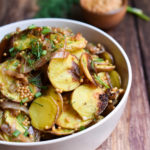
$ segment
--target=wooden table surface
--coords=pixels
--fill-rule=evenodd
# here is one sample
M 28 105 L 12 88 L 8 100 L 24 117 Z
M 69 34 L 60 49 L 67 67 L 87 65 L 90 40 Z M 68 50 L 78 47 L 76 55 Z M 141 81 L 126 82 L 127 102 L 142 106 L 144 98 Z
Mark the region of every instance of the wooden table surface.
M 127 14 L 124 20 L 115 28 L 107 32 L 112 36 L 122 45 L 126 52 L 129 57 L 132 66 L 133 74 L 133 80 L 131 90 L 126 108 L 124 113 L 116 128 L 111 135 L 97 150 L 150 150 L 150 109 L 149 105 L 150 99 L 149 100 L 150 92 L 150 22 L 146 22 L 132 15 Z M 34 0 L 0 0 L 0 25 L 6 24 L 20 20 L 32 18 L 37 10 Z M 150 0 L 131 0 L 129 5 L 143 9 L 145 13 L 146 13 L 150 16 Z

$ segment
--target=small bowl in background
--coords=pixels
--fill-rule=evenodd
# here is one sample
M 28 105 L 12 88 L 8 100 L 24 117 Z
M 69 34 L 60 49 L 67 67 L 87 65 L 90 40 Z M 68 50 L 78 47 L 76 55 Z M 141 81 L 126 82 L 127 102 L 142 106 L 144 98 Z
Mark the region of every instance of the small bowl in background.
M 86 0 L 80 0 L 80 5 L 82 9 L 83 15 L 83 16 L 87 22 L 102 29 L 109 29 L 114 27 L 120 23 L 123 19 L 126 13 L 127 3 L 128 3 L 127 0 L 123 0 L 123 3 L 121 7 L 120 8 L 113 11 L 107 12 L 108 13 L 93 12 L 89 10 L 85 7 Z

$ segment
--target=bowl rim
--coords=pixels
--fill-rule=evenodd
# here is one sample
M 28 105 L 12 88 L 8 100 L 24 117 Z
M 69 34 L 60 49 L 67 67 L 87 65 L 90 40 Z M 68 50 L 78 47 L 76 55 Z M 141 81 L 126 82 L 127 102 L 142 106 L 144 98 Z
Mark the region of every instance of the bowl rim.
M 80 26 L 81 25 L 91 29 L 101 34 L 111 41 L 116 47 L 117 45 L 118 50 L 120 51 L 126 62 L 128 71 L 128 82 L 126 90 L 123 97 L 122 98 L 119 103 L 114 110 L 103 119 L 95 124 L 82 131 L 56 139 L 43 141 L 35 142 L 29 142 L 25 143 L 21 142 L 14 142 L 0 141 L 0 145 L 17 146 L 27 147 L 30 146 L 36 146 L 48 144 L 52 144 L 65 141 L 76 137 L 86 133 L 101 125 L 114 115 L 122 106 L 126 101 L 126 97 L 127 98 L 131 87 L 132 79 L 132 71 L 130 62 L 127 55 L 124 50 L 118 42 L 112 37 L 100 29 L 89 24 L 78 21 L 77 21 L 70 19 L 51 18 L 39 18 L 37 19 L 31 19 L 19 21 L 5 25 L 0 27 L 0 30 L 6 30 L 6 29 L 11 27 L 12 26 L 20 26 L 24 24 L 27 24 L 31 22 L 31 24 L 35 24 L 42 21 L 45 22 L 49 21 L 71 23 L 75 24 Z

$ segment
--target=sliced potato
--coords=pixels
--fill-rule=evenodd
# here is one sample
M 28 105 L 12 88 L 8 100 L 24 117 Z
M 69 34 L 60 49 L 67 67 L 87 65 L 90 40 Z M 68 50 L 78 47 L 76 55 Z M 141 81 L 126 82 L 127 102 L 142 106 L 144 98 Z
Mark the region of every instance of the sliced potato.
M 79 33 L 75 35 L 73 33 L 71 36 L 71 34 L 67 36 L 65 36 L 61 33 L 57 33 L 59 32 L 55 33 L 54 33 L 50 35 L 50 40 L 53 41 L 54 49 L 56 50 L 61 49 L 65 49 L 67 51 L 71 52 L 82 49 L 86 47 L 86 44 L 87 42 L 83 36 Z
M 53 98 L 56 102 L 58 104 L 59 110 L 58 114 L 60 115 L 62 113 L 63 107 L 63 99 L 60 93 L 56 92 L 56 91 L 51 85 L 50 87 L 49 85 L 48 90 L 46 90 L 46 96 L 50 97 L 48 98 Z
M 55 34 L 50 34 L 50 39 L 52 43 L 50 44 L 52 44 L 52 48 L 55 50 L 63 49 L 64 51 L 65 47 L 65 38 L 63 34 L 59 33 L 53 33 Z M 57 41 L 57 42 L 56 43 L 56 41 Z
M 91 123 L 92 120 L 91 119 L 87 120 L 82 120 L 80 117 L 72 107 L 70 104 L 64 104 L 63 112 L 62 113 L 56 122 L 57 125 L 63 128 L 71 129 L 75 129 L 76 130 L 80 128 L 82 126 L 86 126 L 90 123 Z
M 30 34 L 29 35 L 23 34 L 21 35 L 23 36 L 21 36 L 15 40 L 14 39 L 13 46 L 13 47 L 19 50 L 24 50 L 30 48 L 31 48 L 31 44 L 32 40 L 33 40 L 38 38 Z
M 24 133 L 29 126 L 23 125 L 23 121 L 26 120 L 24 119 L 28 117 L 22 113 L 18 115 L 20 117 L 17 117 L 13 115 L 12 114 L 10 110 L 6 110 L 4 113 L 5 121 L 9 126 L 12 132 L 13 131 L 17 130 L 20 131 L 23 135 Z
M 105 103 L 109 100 L 105 99 L 104 102 L 101 98 L 101 97 L 104 93 L 104 91 L 100 88 L 93 87 L 89 85 L 82 85 L 73 91 L 72 96 L 71 103 L 74 110 L 81 116 L 83 120 L 92 119 L 103 111 L 107 105 L 107 103 Z M 105 107 L 103 106 L 106 105 Z
M 50 63 L 48 69 L 48 76 L 52 84 L 55 88 L 60 90 L 60 92 L 67 91 L 71 91 L 80 85 L 80 73 L 78 65 L 78 61 L 76 57 L 70 54 L 69 54 L 65 57 L 67 58 L 53 58 Z
M 110 72 L 110 77 L 111 83 L 113 87 L 117 87 L 120 88 L 121 86 L 121 78 L 117 71 L 114 70 Z
M 34 130 L 33 129 L 31 133 L 30 131 L 31 126 L 30 123 L 26 123 L 29 122 L 29 117 L 23 113 L 19 113 L 18 115 L 16 114 L 14 114 L 14 112 L 10 110 L 5 110 L 4 115 L 4 123 L 6 123 L 1 126 L 5 125 L 5 127 L 0 128 L 2 129 L 2 133 L 3 137 L 6 141 L 23 142 L 32 142 L 37 141 L 36 139 L 37 133 L 36 135 Z
M 31 105 L 29 109 L 29 114 L 31 119 L 31 123 L 33 127 L 39 130 L 46 130 L 51 128 L 55 122 L 58 116 L 59 107 L 58 107 L 56 102 L 55 101 L 51 96 L 51 98 L 49 97 L 43 96 L 41 97 L 40 97 L 34 100 Z
M 0 81 L 1 89 L 1 93 L 9 99 L 16 102 L 21 102 L 24 98 L 21 97 L 21 91 L 18 91 L 19 86 L 26 86 L 28 89 L 29 91 L 29 88 L 32 89 L 32 95 L 36 95 L 35 94 L 38 90 L 38 89 L 35 85 L 31 84 L 25 85 L 22 84 L 23 81 L 20 81 L 16 79 L 18 75 L 18 78 L 23 76 L 22 74 L 18 74 L 17 73 L 17 64 L 19 64 L 19 61 L 15 59 L 10 60 L 3 62 L 5 63 L 0 64 Z M 26 102 L 27 102 L 33 99 L 35 97 L 32 97 L 32 99 L 27 99 Z M 28 80 L 27 81 L 28 83 Z M 30 94 L 30 91 L 29 92 Z
M 32 44 L 31 44 L 33 40 L 36 40 L 41 38 L 40 34 L 41 35 L 42 28 L 41 27 L 37 27 L 33 29 L 31 29 L 27 28 L 27 29 L 20 31 L 18 31 L 13 35 L 11 40 L 12 46 L 13 47 L 18 50 L 22 50 L 29 49 L 32 47 Z
M 10 137 L 6 134 L 2 132 L 0 132 L 0 140 L 5 141 L 11 141 L 11 137 Z
M 105 51 L 105 52 L 100 54 L 100 56 L 104 58 L 104 60 L 108 60 L 109 63 L 112 64 L 114 63 L 114 61 L 113 57 L 109 52 Z
M 74 133 L 75 131 L 71 129 L 58 128 L 56 129 L 57 128 L 52 128 L 52 132 L 51 130 L 50 133 L 58 136 L 68 135 Z
M 86 52 L 84 49 L 81 49 L 73 51 L 69 52 L 73 55 L 75 55 L 79 60 L 81 56 L 81 55 Z
M 68 51 L 74 51 L 85 48 L 87 43 L 87 42 L 83 36 L 79 33 L 78 33 L 74 36 L 72 36 L 68 38 L 67 38 L 66 42 L 67 40 L 66 47 L 65 49 Z
M 94 69 L 92 70 L 94 70 L 95 67 L 93 65 L 94 68 L 92 68 L 92 66 L 91 62 L 92 64 L 91 57 L 88 53 L 83 53 L 81 57 L 80 62 L 81 68 L 87 78 L 88 80 L 89 78 L 89 81 L 95 85 L 96 85 L 96 83 L 90 72 L 90 70 Z
M 0 109 L 0 127 L 1 127 L 3 120 L 3 110 Z
M 4 133 L 0 132 L 0 140 L 3 141 L 5 140 L 3 136 L 3 134 Z M 7 140 L 6 139 L 6 141 L 7 141 Z

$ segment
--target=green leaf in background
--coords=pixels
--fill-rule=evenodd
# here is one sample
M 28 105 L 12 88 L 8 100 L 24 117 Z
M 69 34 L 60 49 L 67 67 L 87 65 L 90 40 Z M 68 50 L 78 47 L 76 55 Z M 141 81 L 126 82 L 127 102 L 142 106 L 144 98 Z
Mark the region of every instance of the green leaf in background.
M 52 17 L 56 17 L 61 18 L 68 17 L 70 11 L 73 5 L 74 4 L 78 4 L 79 2 L 79 0 L 38 0 L 39 11 L 37 13 L 35 17 L 36 18 L 41 18 Z
M 134 8 L 129 6 L 127 8 L 127 12 L 137 15 L 137 16 L 146 21 L 150 21 L 150 17 L 144 14 L 143 12 L 144 11 L 138 8 Z

